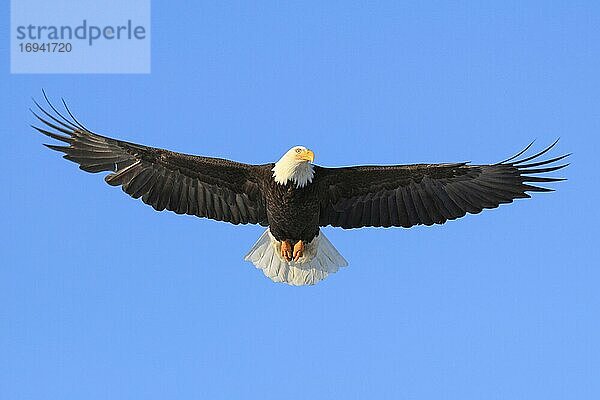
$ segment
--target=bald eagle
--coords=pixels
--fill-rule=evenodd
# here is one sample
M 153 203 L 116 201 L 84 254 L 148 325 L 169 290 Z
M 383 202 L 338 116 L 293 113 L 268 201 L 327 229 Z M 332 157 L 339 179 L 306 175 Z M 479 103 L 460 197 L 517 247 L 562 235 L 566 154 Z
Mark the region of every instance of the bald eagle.
M 66 115 L 52 105 L 44 93 L 49 109 L 44 109 L 34 100 L 39 112 L 31 111 L 44 127 L 32 126 L 38 131 L 67 145 L 44 145 L 51 149 L 64 153 L 64 158 L 78 164 L 82 170 L 93 173 L 110 172 L 104 179 L 109 185 L 122 187 L 124 192 L 160 211 L 164 210 L 238 224 L 256 224 L 268 227 L 245 257 L 273 281 L 296 285 L 314 284 L 348 264 L 319 228 L 329 225 L 346 229 L 366 227 L 405 227 L 439 224 L 503 204 L 518 198 L 530 198 L 528 192 L 548 192 L 553 190 L 533 184 L 555 182 L 564 179 L 538 175 L 562 169 L 569 164 L 555 164 L 571 154 L 543 160 L 538 159 L 555 146 L 558 140 L 537 154 L 524 156 L 531 144 L 514 156 L 501 162 L 487 165 L 473 165 L 463 162 L 455 163 L 343 167 L 332 168 L 315 165 L 313 151 L 302 146 L 294 146 L 275 163 L 251 165 L 218 158 L 189 155 L 127 142 L 100 135 L 88 129 L 75 118 L 63 100 Z

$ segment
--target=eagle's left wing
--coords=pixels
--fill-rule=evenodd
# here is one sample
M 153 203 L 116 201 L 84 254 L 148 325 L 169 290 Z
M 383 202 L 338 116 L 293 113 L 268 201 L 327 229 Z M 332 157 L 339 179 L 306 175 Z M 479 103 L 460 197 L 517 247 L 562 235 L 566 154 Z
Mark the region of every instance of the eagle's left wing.
M 160 211 L 166 209 L 179 214 L 185 214 L 238 224 L 255 224 L 268 225 L 265 203 L 261 185 L 265 174 L 269 176 L 272 165 L 253 165 L 217 158 L 189 155 L 114 139 L 94 133 L 78 122 L 66 106 L 65 107 L 71 118 L 65 117 L 48 101 L 54 113 L 45 110 L 36 103 L 44 118 L 34 112 L 35 116 L 44 124 L 44 128 L 33 126 L 36 130 L 68 146 L 45 145 L 64 154 L 65 158 L 78 164 L 82 170 L 93 173 L 106 171 L 110 173 L 104 178 L 108 184 L 114 186 L 122 186 L 123 191 L 135 198 L 141 198 L 143 202 Z
M 570 154 L 541 161 L 534 160 L 550 150 L 558 141 L 533 156 L 515 160 L 530 148 L 531 144 L 518 154 L 502 162 L 490 165 L 471 165 L 467 163 L 376 166 L 365 166 L 334 168 L 315 167 L 314 183 L 319 185 L 320 201 L 320 226 L 330 225 L 343 228 L 380 227 L 442 224 L 447 221 L 462 217 L 467 213 L 475 214 L 503 203 L 511 203 L 514 199 L 531 197 L 526 192 L 544 192 L 552 190 L 529 184 L 560 181 L 564 179 L 534 175 L 562 169 L 569 164 L 550 166 Z

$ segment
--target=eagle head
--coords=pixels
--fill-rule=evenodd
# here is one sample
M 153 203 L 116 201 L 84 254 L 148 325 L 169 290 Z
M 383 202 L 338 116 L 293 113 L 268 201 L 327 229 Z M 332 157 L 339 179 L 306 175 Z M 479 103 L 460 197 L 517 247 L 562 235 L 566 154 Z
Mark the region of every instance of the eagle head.
M 305 186 L 312 181 L 314 174 L 314 169 L 312 163 L 314 160 L 314 152 L 303 146 L 294 146 L 283 155 L 275 164 L 272 170 L 274 179 L 277 183 L 284 185 L 291 181 L 295 183 L 296 187 L 300 188 Z

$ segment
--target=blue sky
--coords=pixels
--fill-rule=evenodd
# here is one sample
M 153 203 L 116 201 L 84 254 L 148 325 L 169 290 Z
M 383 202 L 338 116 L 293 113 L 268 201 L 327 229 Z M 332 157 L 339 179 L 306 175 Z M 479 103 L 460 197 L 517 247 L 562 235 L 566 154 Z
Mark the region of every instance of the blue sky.
M 600 6 L 594 2 L 507 2 L 491 6 L 478 2 L 360 3 L 341 2 L 226 4 L 154 2 L 152 10 L 152 73 L 148 75 L 10 75 L 6 45 L 1 50 L 2 185 L 0 296 L 0 397 L 8 399 L 370 398 L 417 399 L 594 399 L 600 397 L 600 348 L 597 180 L 600 121 Z M 242 257 L 263 230 L 256 226 L 239 227 L 167 213 L 158 213 L 40 146 L 47 141 L 28 127 L 33 121 L 27 109 L 43 87 L 55 98 L 66 97 L 79 118 L 98 132 L 153 146 L 256 163 L 273 161 L 292 145 L 302 144 L 314 149 L 321 165 L 464 161 L 483 163 L 500 161 L 536 138 L 538 148 L 561 136 L 557 152 L 575 152 L 556 193 L 544 194 L 440 226 L 406 229 L 324 230 L 351 266 L 313 287 L 296 288 L 272 283 Z M 8 24 L 0 24 L 0 33 L 8 37 Z M 7 6 L 0 11 L 5 22 L 9 19 Z

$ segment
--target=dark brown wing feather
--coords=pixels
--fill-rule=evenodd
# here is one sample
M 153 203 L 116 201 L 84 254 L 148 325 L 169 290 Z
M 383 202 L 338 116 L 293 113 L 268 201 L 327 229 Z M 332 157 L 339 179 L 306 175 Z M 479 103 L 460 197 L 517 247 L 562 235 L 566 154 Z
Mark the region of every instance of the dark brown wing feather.
M 33 127 L 38 131 L 52 138 L 68 144 L 68 146 L 45 145 L 50 148 L 65 153 L 64 158 L 79 164 L 82 170 L 94 173 L 106 171 L 112 172 L 105 177 L 105 181 L 112 186 L 121 186 L 124 191 L 134 198 L 139 198 L 159 211 L 166 209 L 181 214 L 186 214 L 239 224 L 256 224 L 267 225 L 267 216 L 260 183 L 263 176 L 269 173 L 271 165 L 249 165 L 222 159 L 188 155 L 113 139 L 93 133 L 77 121 L 65 104 L 70 119 L 59 113 L 57 109 L 48 101 L 53 113 L 46 111 L 36 102 L 37 106 L 45 118 L 33 113 L 46 127 Z
M 531 145 L 515 156 L 500 163 L 489 165 L 471 165 L 466 163 L 398 165 L 394 166 L 364 166 L 337 168 L 316 167 L 314 183 L 319 185 L 321 209 L 320 226 L 330 225 L 345 228 L 403 226 L 442 224 L 447 221 L 462 217 L 467 213 L 476 214 L 487 208 L 496 208 L 499 204 L 510 203 L 515 199 L 531 197 L 526 192 L 545 192 L 553 190 L 532 185 L 532 183 L 544 183 L 560 181 L 564 179 L 534 175 L 558 170 L 568 165 L 549 165 L 566 158 L 569 154 L 546 160 L 531 162 L 547 152 L 556 145 L 558 139 L 551 146 L 532 156 L 517 160 Z

